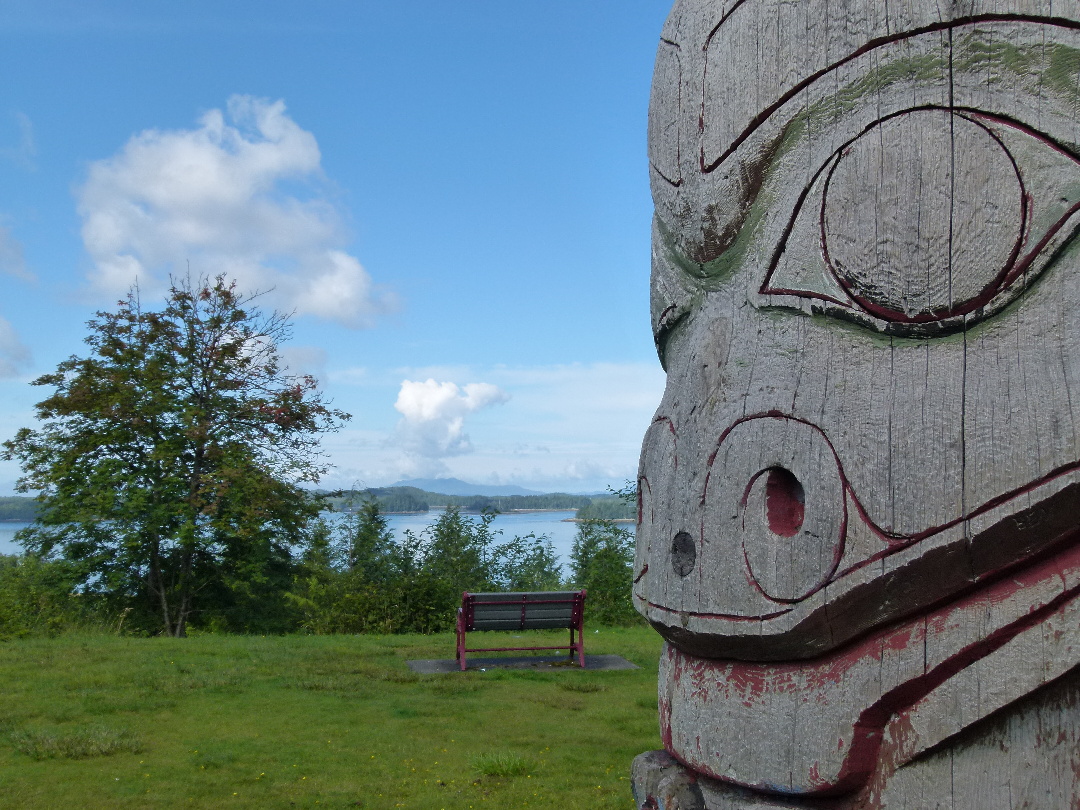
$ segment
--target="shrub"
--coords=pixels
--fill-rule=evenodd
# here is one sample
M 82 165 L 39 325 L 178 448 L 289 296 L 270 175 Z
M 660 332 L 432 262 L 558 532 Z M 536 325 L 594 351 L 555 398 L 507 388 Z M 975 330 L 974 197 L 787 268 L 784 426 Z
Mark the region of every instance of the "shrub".
M 571 551 L 572 585 L 587 589 L 586 610 L 586 622 L 615 626 L 636 624 L 641 620 L 633 606 L 631 597 L 634 551 L 634 536 L 608 521 L 585 521 L 580 524 Z
M 296 577 L 288 597 L 304 630 L 311 633 L 431 633 L 452 629 L 463 591 L 559 589 L 562 573 L 549 539 L 530 535 L 501 542 L 498 531 L 492 529 L 493 511 L 472 519 L 451 506 L 430 526 L 419 533 L 406 531 L 400 540 L 395 539 L 375 501 L 368 500 L 333 532 L 324 525 L 309 545 L 301 576 Z
M 0 555 L 0 639 L 30 636 L 53 635 L 78 624 L 87 616 L 81 601 L 82 597 L 72 593 L 77 577 L 70 564 L 62 561 L 43 561 L 34 555 L 14 556 Z

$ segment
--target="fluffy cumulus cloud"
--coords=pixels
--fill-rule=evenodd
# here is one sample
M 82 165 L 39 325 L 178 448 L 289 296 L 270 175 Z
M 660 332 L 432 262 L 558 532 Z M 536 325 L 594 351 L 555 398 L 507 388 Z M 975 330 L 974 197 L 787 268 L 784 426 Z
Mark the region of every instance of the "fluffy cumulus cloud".
M 439 382 L 431 378 L 424 381 L 403 380 L 394 408 L 403 416 L 397 427 L 397 444 L 406 454 L 404 470 L 415 474 L 432 475 L 444 473 L 446 469 L 444 458 L 472 452 L 473 448 L 469 437 L 465 430 L 465 420 L 467 416 L 490 406 L 506 402 L 510 397 L 502 389 L 487 383 L 471 383 L 460 387 L 452 382 Z
M 487 431 L 476 452 L 453 461 L 452 475 L 471 481 L 513 483 L 532 489 L 550 491 L 595 492 L 634 478 L 642 439 L 664 390 L 665 375 L 656 362 L 639 363 L 596 363 L 533 367 L 497 367 L 483 371 L 485 378 L 514 395 L 513 419 L 504 420 L 499 431 Z
M 194 129 L 172 131 L 148 130 L 133 136 L 115 156 L 91 164 L 85 183 L 77 191 L 83 242 L 94 264 L 92 286 L 111 295 L 124 292 L 137 280 L 145 291 L 163 283 L 169 273 L 186 272 L 187 263 L 197 275 L 228 274 L 245 289 L 274 290 L 270 298 L 279 308 L 334 321 L 350 327 L 366 327 L 393 302 L 378 291 L 359 261 L 343 249 L 346 240 L 341 215 L 327 194 L 317 139 L 288 116 L 284 102 L 233 95 L 224 110 L 205 112 Z

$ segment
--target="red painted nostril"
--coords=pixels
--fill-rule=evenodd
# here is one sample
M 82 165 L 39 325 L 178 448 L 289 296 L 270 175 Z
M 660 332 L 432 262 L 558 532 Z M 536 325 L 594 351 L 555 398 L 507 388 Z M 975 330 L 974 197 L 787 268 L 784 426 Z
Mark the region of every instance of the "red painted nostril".
M 777 467 L 769 470 L 766 482 L 765 503 L 765 511 L 769 528 L 773 533 L 783 537 L 792 537 L 798 532 L 803 523 L 805 511 L 805 494 L 802 485 L 792 473 L 785 469 Z

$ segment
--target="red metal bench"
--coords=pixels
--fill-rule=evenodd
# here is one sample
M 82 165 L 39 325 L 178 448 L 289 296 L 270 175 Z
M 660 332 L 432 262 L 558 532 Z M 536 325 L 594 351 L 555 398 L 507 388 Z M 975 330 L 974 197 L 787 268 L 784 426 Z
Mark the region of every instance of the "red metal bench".
M 571 657 L 577 652 L 579 665 L 584 669 L 583 632 L 583 619 L 586 590 L 561 592 L 463 593 L 462 604 L 458 611 L 456 632 L 457 640 L 457 659 L 463 672 L 466 668 L 466 654 L 478 652 L 557 650 L 568 650 Z M 466 632 L 483 630 L 524 630 L 568 628 L 570 632 L 570 645 L 532 647 L 466 648 Z

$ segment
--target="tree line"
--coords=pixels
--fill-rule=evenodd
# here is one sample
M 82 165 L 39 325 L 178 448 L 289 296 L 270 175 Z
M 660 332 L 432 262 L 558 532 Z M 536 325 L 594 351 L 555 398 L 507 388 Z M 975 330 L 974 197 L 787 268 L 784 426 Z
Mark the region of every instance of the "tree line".
M 36 518 L 38 510 L 36 501 L 32 498 L 14 496 L 16 497 L 0 497 L 0 521 L 11 521 L 32 522 Z
M 322 536 L 306 550 L 302 563 L 307 569 L 287 598 L 299 613 L 300 628 L 311 633 L 360 633 L 437 632 L 452 629 L 462 592 L 587 589 L 586 621 L 602 624 L 628 624 L 638 621 L 630 600 L 633 556 L 633 535 L 609 523 L 591 521 L 580 525 L 570 554 L 570 570 L 563 572 L 549 539 L 530 535 L 505 538 L 492 527 L 493 511 L 472 518 L 451 506 L 430 526 L 417 534 L 407 529 L 401 538 L 394 537 L 376 503 L 369 500 L 334 529 L 324 526 Z
M 583 522 L 575 541 L 570 572 L 561 572 L 549 541 L 532 536 L 504 539 L 492 528 L 493 510 L 467 518 L 456 501 L 426 530 L 396 538 L 389 532 L 378 497 L 365 499 L 343 523 L 332 527 L 322 516 L 327 500 L 311 489 L 328 469 L 319 444 L 322 435 L 340 429 L 351 416 L 330 406 L 311 376 L 292 374 L 280 359 L 279 346 L 291 336 L 288 317 L 259 310 L 256 295 L 246 295 L 221 278 L 173 281 L 162 310 L 145 310 L 137 290 L 88 322 L 87 357 L 73 356 L 31 383 L 51 390 L 36 406 L 37 427 L 21 429 L 0 454 L 23 468 L 16 489 L 37 494 L 34 524 L 16 535 L 27 554 L 0 559 L 0 636 L 48 632 L 85 622 L 109 624 L 128 632 L 185 636 L 189 631 L 270 632 L 432 632 L 450 627 L 462 590 L 589 588 L 587 611 L 593 622 L 635 621 L 629 599 L 632 557 L 631 536 L 607 522 Z M 521 496 L 490 499 L 511 509 Z
M 479 513 L 490 510 L 501 512 L 520 510 L 578 510 L 588 507 L 595 499 L 588 496 L 559 493 L 533 495 L 459 496 L 431 492 L 412 487 L 374 487 L 361 490 L 352 490 L 331 494 L 327 501 L 339 510 L 354 508 L 356 503 L 369 499 L 377 501 L 383 513 L 421 513 L 433 508 L 455 507 L 464 512 Z
M 577 511 L 576 520 L 637 520 L 636 491 L 631 498 L 616 497 L 609 497 L 595 498 L 587 505 Z
M 277 572 L 271 588 L 248 581 L 243 597 L 221 588 L 200 598 L 188 618 L 186 632 L 284 633 L 434 633 L 452 629 L 462 592 L 587 589 L 586 623 L 623 626 L 640 621 L 630 601 L 634 538 L 629 532 L 603 520 L 580 523 L 571 551 L 569 570 L 564 571 L 548 538 L 532 535 L 505 538 L 492 527 L 494 512 L 470 517 L 451 506 L 426 530 L 394 536 L 376 501 L 367 501 L 339 522 L 315 518 L 303 543 Z M 0 639 L 51 634 L 78 627 L 96 627 L 152 636 L 165 632 L 155 608 L 137 591 L 118 591 L 88 586 L 78 561 L 56 556 L 47 558 L 31 553 L 20 556 L 0 556 Z

